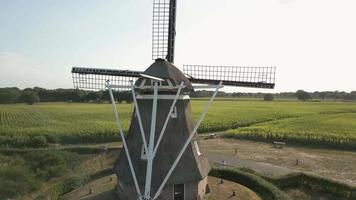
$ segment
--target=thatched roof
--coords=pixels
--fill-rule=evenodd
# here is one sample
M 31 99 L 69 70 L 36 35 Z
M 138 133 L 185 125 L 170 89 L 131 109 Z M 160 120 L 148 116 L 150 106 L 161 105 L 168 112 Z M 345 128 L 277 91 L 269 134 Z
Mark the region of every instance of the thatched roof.
M 169 79 L 175 87 L 175 85 L 180 85 L 182 81 L 183 81 L 186 86 L 183 90 L 183 92 L 190 92 L 194 91 L 194 90 L 190 82 L 182 72 L 176 67 L 171 63 L 165 60 L 161 59 L 156 59 L 154 63 L 149 67 L 145 70 L 143 74 L 164 79 Z M 145 78 L 139 78 L 136 83 L 136 85 L 140 85 L 141 81 Z

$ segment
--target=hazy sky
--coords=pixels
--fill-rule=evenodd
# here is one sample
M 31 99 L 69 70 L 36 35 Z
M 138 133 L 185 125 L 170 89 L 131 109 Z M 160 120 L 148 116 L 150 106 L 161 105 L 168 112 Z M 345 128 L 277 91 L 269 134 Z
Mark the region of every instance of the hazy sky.
M 275 92 L 303 89 L 310 91 L 321 90 L 338 90 L 347 91 L 356 90 L 356 0 L 178 0 L 176 51 L 175 64 L 180 67 L 184 64 L 262 66 L 277 66 L 277 79 Z M 0 87 L 15 86 L 20 88 L 38 86 L 48 88 L 71 88 L 72 84 L 70 71 L 72 66 L 97 67 L 143 70 L 151 64 L 151 30 L 152 0 L 4 0 L 0 0 Z M 233 91 L 242 91 L 239 87 Z

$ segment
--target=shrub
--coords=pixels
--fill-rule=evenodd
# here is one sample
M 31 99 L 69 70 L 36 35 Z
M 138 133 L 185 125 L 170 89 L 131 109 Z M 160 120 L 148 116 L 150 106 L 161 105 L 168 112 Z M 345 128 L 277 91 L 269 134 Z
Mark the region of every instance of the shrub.
M 29 142 L 28 146 L 36 148 L 41 147 L 46 147 L 47 145 L 47 138 L 44 136 L 35 136 L 31 138 Z
M 301 186 L 306 187 L 318 192 L 323 193 L 334 195 L 340 198 L 354 199 L 356 192 L 356 187 L 348 185 L 344 183 L 334 180 L 322 177 L 315 175 L 304 173 L 292 173 L 287 175 L 279 177 L 274 177 L 270 178 L 264 177 L 275 184 L 279 187 L 283 189 L 295 188 Z
M 49 134 L 45 136 L 47 140 L 47 143 L 56 144 L 60 143 L 59 142 L 59 140 L 58 136 L 57 136 L 53 134 Z
M 298 90 L 295 95 L 296 95 L 297 99 L 301 101 L 307 101 L 311 99 L 312 99 L 311 94 L 307 92 L 302 90 Z
M 40 184 L 35 178 L 30 171 L 25 168 L 23 168 L 16 166 L 12 166 L 4 168 L 0 168 L 0 199 L 7 199 L 14 198 L 27 193 L 35 190 L 39 188 Z
M 40 151 L 35 151 L 24 154 L 24 156 L 30 169 L 32 169 L 37 177 L 44 180 L 49 180 L 60 176 L 68 172 L 68 170 L 74 170 L 78 166 L 78 162 L 80 162 L 79 155 L 73 153 L 57 151 L 48 151 L 44 152 Z
M 274 98 L 273 94 L 265 94 L 264 97 L 264 101 L 273 101 L 274 99 Z
M 235 182 L 236 182 L 245 186 L 252 189 L 257 193 L 264 199 L 269 200 L 291 200 L 291 198 L 282 191 L 275 186 L 273 184 L 262 178 L 253 174 L 236 169 L 216 169 L 216 168 L 211 170 L 210 175 L 212 176 L 221 178 Z

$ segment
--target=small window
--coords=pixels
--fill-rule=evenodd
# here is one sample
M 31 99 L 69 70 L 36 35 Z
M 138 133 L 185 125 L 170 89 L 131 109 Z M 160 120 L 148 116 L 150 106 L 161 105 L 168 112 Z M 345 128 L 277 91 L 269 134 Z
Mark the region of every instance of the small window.
M 171 118 L 177 118 L 177 107 L 175 106 L 171 114 Z
M 194 141 L 194 145 L 197 152 L 198 156 L 202 155 L 202 153 L 200 151 L 197 141 Z
M 147 160 L 148 159 L 146 150 L 144 146 L 145 145 L 142 145 L 141 154 L 141 160 Z
M 174 185 L 174 200 L 183 200 L 185 199 L 184 194 L 184 184 L 176 184 L 178 185 Z

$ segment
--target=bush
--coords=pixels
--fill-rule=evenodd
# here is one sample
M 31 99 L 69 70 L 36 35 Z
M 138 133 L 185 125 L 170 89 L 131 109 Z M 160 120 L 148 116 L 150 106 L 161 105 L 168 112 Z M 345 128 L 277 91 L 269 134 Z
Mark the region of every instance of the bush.
M 15 150 L 8 150 L 3 150 L 0 156 L 0 199 L 12 199 L 39 189 L 41 182 L 45 182 L 57 177 L 62 177 L 69 173 L 67 172 L 77 173 L 80 168 L 80 162 L 81 160 L 79 155 L 74 153 L 58 151 L 43 151 L 39 150 L 33 151 L 19 149 Z M 63 183 L 60 188 L 60 195 L 63 191 L 67 191 L 83 183 L 81 180 L 86 180 L 84 176 L 80 180 L 76 179 L 72 179 L 61 183 Z M 41 198 L 45 200 L 50 198 Z M 57 195 L 54 199 L 57 199 Z
M 25 168 L 23 168 L 16 166 L 11 166 L 4 168 L 0 168 L 0 199 L 7 199 L 14 198 L 27 193 L 34 191 L 38 189 L 40 185 L 39 181 L 37 181 L 30 171 Z
M 307 101 L 311 99 L 312 99 L 312 98 L 311 94 L 307 92 L 302 90 L 298 90 L 295 95 L 296 95 L 297 99 L 301 101 Z
M 274 99 L 274 98 L 273 94 L 265 94 L 264 97 L 264 101 L 273 101 Z
M 47 138 L 44 136 L 35 136 L 31 138 L 29 142 L 28 146 L 36 148 L 41 147 L 46 147 L 47 145 Z
M 57 136 L 53 134 L 49 134 L 45 136 L 47 140 L 47 143 L 56 144 L 60 143 L 59 142 L 59 140 L 58 136 Z
M 80 177 L 81 176 L 76 176 L 65 180 L 63 183 L 61 191 L 61 194 L 64 194 L 69 192 L 87 183 L 88 178 L 86 176 Z
M 30 169 L 34 171 L 36 176 L 37 177 L 43 180 L 49 180 L 53 178 L 59 177 L 64 174 L 71 170 L 75 170 L 79 165 L 80 159 L 78 154 L 68 152 L 56 151 L 35 151 L 24 154 L 24 156 Z
M 271 183 L 260 177 L 253 174 L 236 169 L 218 169 L 214 168 L 216 169 L 212 169 L 209 175 L 220 178 L 235 182 L 236 182 L 249 188 L 260 195 L 264 200 L 291 200 L 291 198 Z
M 294 188 L 299 186 L 303 186 L 311 189 L 318 192 L 322 193 L 331 194 L 336 196 L 340 198 L 344 198 L 353 199 L 356 192 L 356 187 L 350 186 L 344 183 L 339 182 L 334 180 L 318 176 L 304 173 L 293 173 L 285 176 L 280 177 L 276 178 L 267 178 L 272 182 L 282 189 Z

